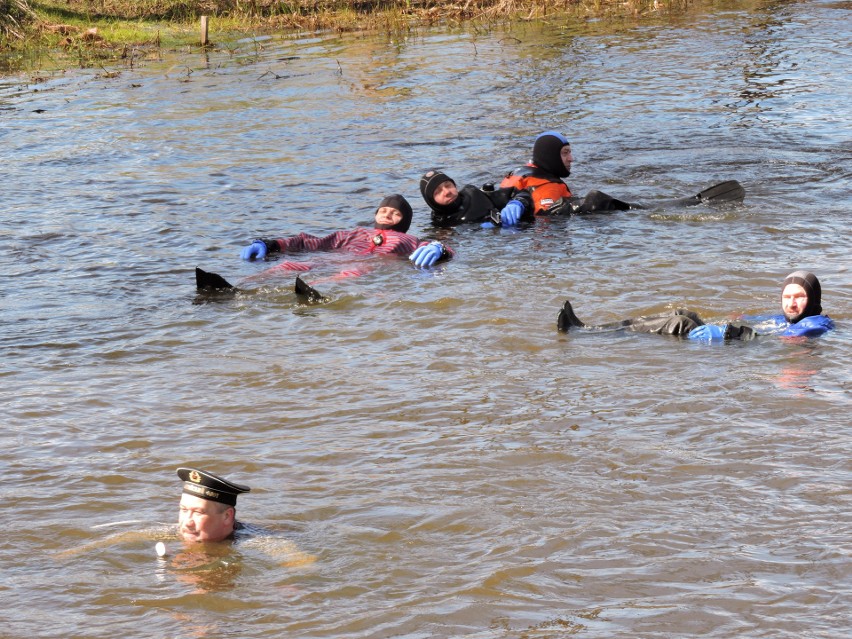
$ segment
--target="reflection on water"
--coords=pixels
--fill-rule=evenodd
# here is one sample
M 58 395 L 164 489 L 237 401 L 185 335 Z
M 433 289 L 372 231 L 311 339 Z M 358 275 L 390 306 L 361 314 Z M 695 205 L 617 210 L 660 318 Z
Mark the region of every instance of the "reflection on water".
M 849 337 L 848 141 L 842 134 L 851 83 L 841 55 L 850 37 L 846 4 L 740 3 L 632 22 L 524 23 L 490 34 L 435 30 L 399 41 L 360 34 L 235 43 L 231 51 L 164 55 L 113 78 L 76 70 L 33 84 L 15 77 L 0 84 L 0 216 L 2 395 L 3 591 L 8 637 L 201 636 L 279 637 L 764 636 L 843 636 L 848 629 Z M 423 170 L 440 165 L 461 182 L 490 182 L 526 160 L 534 134 L 553 127 L 567 132 L 576 158 L 569 184 L 577 194 L 596 188 L 650 206 L 649 210 L 548 220 L 520 230 L 430 229 L 416 187 Z M 232 298 L 195 304 L 194 267 L 220 272 L 233 283 L 249 282 L 269 264 L 242 262 L 238 250 L 254 237 L 329 232 L 367 221 L 381 195 L 402 192 L 415 206 L 414 234 L 449 242 L 458 258 L 434 271 L 416 270 L 406 260 L 331 256 L 308 277 L 331 301 L 308 307 L 295 298 L 290 277 L 256 283 Z M 637 334 L 558 334 L 555 315 L 567 297 L 584 320 L 599 323 L 686 306 L 709 320 L 778 311 L 781 278 L 798 267 L 814 270 L 823 282 L 823 305 L 839 328 L 818 341 L 706 345 Z M 247 479 L 254 489 L 240 504 L 240 517 L 277 533 L 215 548 L 187 548 L 150 522 L 176 520 L 175 468 L 189 463 Z M 654 204 L 729 179 L 742 181 L 748 194 L 742 206 L 669 211 Z M 367 276 L 329 279 L 342 270 L 369 265 Z M 153 551 L 157 540 L 169 546 L 164 560 Z
M 786 389 L 814 392 L 813 379 L 817 371 L 813 369 L 809 369 L 788 368 L 782 370 L 778 377 L 777 382 L 780 387 Z
M 194 592 L 201 593 L 227 591 L 233 588 L 240 574 L 243 560 L 239 553 L 235 552 L 230 544 L 208 544 L 204 549 L 190 548 L 182 550 L 173 556 L 161 558 L 169 572 L 173 573 L 177 580 L 193 587 Z
M 785 92 L 785 85 L 791 84 L 791 92 L 796 93 L 795 83 L 785 75 L 793 72 L 800 63 L 796 56 L 789 55 L 788 49 L 784 45 L 792 11 L 784 6 L 783 2 L 756 13 L 752 20 L 752 24 L 745 33 L 744 51 L 738 63 L 742 64 L 745 86 L 741 93 L 744 103 L 737 108 L 750 108 L 761 112 L 760 102 L 781 97 Z

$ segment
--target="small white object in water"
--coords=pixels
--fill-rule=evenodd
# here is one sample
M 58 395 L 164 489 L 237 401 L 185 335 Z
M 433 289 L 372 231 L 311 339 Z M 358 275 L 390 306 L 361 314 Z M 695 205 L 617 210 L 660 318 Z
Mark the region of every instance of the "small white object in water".
M 155 546 L 155 550 L 158 557 L 163 557 L 165 556 L 167 552 L 165 544 L 162 542 L 157 542 Z

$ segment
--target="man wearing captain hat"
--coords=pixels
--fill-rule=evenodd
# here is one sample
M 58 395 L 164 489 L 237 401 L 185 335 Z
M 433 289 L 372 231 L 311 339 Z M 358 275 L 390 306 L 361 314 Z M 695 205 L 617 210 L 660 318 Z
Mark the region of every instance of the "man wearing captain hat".
M 250 487 L 237 484 L 200 469 L 182 467 L 177 469 L 177 474 L 184 483 L 180 504 L 179 525 L 179 533 L 186 542 L 216 542 L 232 538 L 235 530 L 242 528 L 242 524 L 236 521 L 235 514 L 236 499 L 239 494 L 250 492 Z

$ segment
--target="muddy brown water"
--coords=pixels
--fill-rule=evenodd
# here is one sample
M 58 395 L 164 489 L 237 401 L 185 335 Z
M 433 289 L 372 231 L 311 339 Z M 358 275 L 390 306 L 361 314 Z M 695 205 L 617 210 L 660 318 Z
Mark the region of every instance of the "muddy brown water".
M 101 71 L 69 71 L 36 85 L 17 75 L 0 79 L 0 269 L 2 443 L 0 447 L 3 637 L 689 637 L 842 637 L 850 633 L 850 268 L 849 4 L 840 2 L 732 3 L 679 16 L 617 22 L 519 24 L 507 32 L 428 31 L 401 41 L 364 34 L 239 41 L 209 55 L 169 53 L 108 79 Z M 239 282 L 265 266 L 239 260 L 239 249 L 255 236 L 334 231 L 367 220 L 382 194 L 404 192 L 415 207 L 415 234 L 442 238 L 459 252 L 456 260 L 431 271 L 415 270 L 404 260 L 315 255 L 314 283 L 347 267 L 372 267 L 370 275 L 316 284 L 333 301 L 322 306 L 299 305 L 289 276 L 216 303 L 196 303 L 192 272 L 197 265 Z M 534 134 L 554 127 L 568 134 L 576 159 L 569 183 L 579 194 L 594 188 L 651 205 L 644 211 L 550 220 L 510 231 L 431 229 L 416 186 L 423 170 L 439 165 L 461 182 L 484 183 L 526 160 Z M 804 344 L 771 339 L 714 346 L 643 335 L 557 333 L 556 312 L 567 297 L 585 321 L 596 323 L 686 306 L 713 320 L 777 310 L 781 278 L 798 267 L 818 272 L 835 332 Z M 239 502 L 239 517 L 266 530 L 252 542 L 198 554 L 173 539 L 180 488 L 175 467 L 196 464 L 253 487 Z M 727 179 L 742 181 L 748 197 L 738 208 L 665 210 L 654 205 Z M 287 542 L 315 560 L 294 563 Z M 153 552 L 158 539 L 171 549 L 164 560 Z

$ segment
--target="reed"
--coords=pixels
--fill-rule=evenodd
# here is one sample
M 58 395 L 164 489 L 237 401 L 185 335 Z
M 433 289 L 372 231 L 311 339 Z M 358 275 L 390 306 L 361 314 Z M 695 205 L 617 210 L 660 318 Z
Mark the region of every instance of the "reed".
M 0 49 L 64 50 L 83 64 L 126 58 L 129 49 L 200 45 L 198 22 L 202 14 L 212 18 L 211 38 L 227 38 L 239 34 L 289 31 L 337 31 L 372 30 L 395 34 L 414 30 L 418 25 L 474 23 L 486 27 L 568 13 L 583 16 L 625 15 L 636 16 L 656 11 L 684 10 L 693 0 L 132 0 L 0 0 Z
M 26 24 L 36 17 L 28 5 L 27 0 L 0 0 L 0 40 L 13 38 L 20 39 L 24 37 Z
M 595 11 L 624 7 L 628 11 L 640 11 L 656 8 L 688 4 L 687 0 L 257 0 L 47 0 L 37 3 L 40 8 L 70 16 L 84 17 L 89 20 L 112 19 L 116 20 L 193 21 L 202 15 L 240 20 L 255 26 L 273 17 L 279 21 L 286 17 L 297 22 L 300 18 L 339 15 L 347 22 L 352 14 L 366 17 L 388 13 L 404 13 L 414 17 L 437 16 L 453 20 L 474 18 L 484 15 L 500 15 L 510 18 L 536 17 L 580 7 Z M 26 0 L 11 0 L 11 4 L 26 4 Z M 9 0 L 0 0 L 0 4 L 10 4 Z

